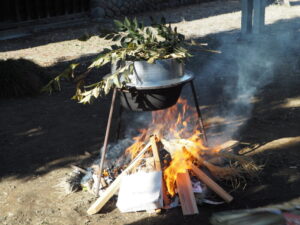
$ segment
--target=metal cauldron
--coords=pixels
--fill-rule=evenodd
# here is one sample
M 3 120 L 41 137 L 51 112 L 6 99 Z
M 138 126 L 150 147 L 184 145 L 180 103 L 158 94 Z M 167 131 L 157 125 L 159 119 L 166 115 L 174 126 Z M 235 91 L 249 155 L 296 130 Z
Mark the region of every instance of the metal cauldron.
M 127 109 L 134 111 L 153 111 L 168 108 L 176 103 L 180 95 L 182 87 L 185 83 L 193 79 L 193 74 L 184 73 L 184 64 L 178 60 L 174 59 L 164 59 L 162 60 L 158 60 L 153 64 L 148 63 L 145 61 L 135 61 L 133 73 L 129 75 L 131 82 L 127 84 L 124 89 L 120 89 L 121 93 L 120 97 L 122 106 Z M 111 71 L 113 71 L 117 68 L 114 64 Z

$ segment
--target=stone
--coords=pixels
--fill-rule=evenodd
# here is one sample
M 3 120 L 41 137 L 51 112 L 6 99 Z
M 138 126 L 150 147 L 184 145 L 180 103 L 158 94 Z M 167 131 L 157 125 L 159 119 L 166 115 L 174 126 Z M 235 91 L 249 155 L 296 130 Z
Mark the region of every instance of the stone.
M 122 14 L 126 14 L 128 11 L 126 7 L 122 6 L 120 9 L 120 10 Z
M 112 1 L 107 1 L 106 3 L 107 7 L 111 8 L 112 6 L 113 8 L 114 3 L 113 5 Z
M 108 9 L 105 10 L 106 16 L 110 17 L 114 17 L 114 14 L 112 10 Z
M 92 18 L 104 18 L 106 14 L 104 9 L 100 7 L 96 7 L 91 9 L 91 14 Z
M 100 7 L 101 5 L 101 0 L 91 0 L 90 3 L 90 7 L 93 8 Z
M 121 7 L 123 4 L 123 0 L 117 0 L 116 6 L 117 5 L 119 7 Z

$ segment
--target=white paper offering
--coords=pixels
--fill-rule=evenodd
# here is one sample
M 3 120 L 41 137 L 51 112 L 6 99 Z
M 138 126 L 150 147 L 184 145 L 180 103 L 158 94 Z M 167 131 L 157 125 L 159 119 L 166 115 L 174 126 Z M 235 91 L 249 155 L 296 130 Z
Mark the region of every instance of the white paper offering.
M 163 207 L 162 192 L 162 171 L 156 171 L 154 172 L 140 172 L 130 175 L 123 177 L 121 183 L 118 197 L 117 206 L 121 212 L 133 212 L 145 210 L 151 210 L 161 208 Z

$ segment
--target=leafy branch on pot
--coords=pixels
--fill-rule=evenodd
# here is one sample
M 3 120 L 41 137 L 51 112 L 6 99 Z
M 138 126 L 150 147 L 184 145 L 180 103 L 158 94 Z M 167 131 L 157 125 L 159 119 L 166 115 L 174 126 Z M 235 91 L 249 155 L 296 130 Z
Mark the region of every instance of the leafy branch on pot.
M 77 76 L 75 75 L 74 71 L 79 64 L 72 64 L 61 74 L 56 77 L 48 83 L 49 84 L 42 89 L 45 91 L 53 91 L 53 89 L 60 89 L 60 79 L 72 79 L 76 84 L 76 94 L 72 97 L 82 103 L 90 103 L 93 99 L 108 93 L 113 87 L 124 88 L 126 83 L 130 83 L 129 75 L 133 73 L 134 69 L 134 61 L 139 61 L 143 60 L 152 63 L 159 59 L 175 59 L 182 60 L 187 57 L 191 56 L 184 47 L 184 35 L 177 32 L 177 28 L 172 28 L 171 25 L 167 25 L 164 18 L 161 19 L 160 23 L 156 23 L 152 18 L 152 25 L 147 27 L 142 23 L 138 22 L 136 18 L 132 20 L 125 18 L 124 22 L 115 20 L 115 24 L 116 30 L 112 32 L 100 35 L 100 37 L 117 42 L 118 44 L 113 45 L 109 48 L 104 49 L 102 53 L 97 56 L 89 66 L 86 72 Z M 93 68 L 99 68 L 109 63 L 113 65 L 118 65 L 118 68 L 110 74 L 107 75 L 99 81 L 90 85 L 85 85 L 85 79 Z

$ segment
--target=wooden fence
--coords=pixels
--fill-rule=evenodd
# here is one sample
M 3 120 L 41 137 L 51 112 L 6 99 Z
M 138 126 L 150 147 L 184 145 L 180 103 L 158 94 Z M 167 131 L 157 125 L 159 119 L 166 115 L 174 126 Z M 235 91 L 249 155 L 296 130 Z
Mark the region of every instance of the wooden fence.
M 89 11 L 90 0 L 0 0 L 0 28 L 8 27 L 21 22 L 25 22 L 41 20 L 63 16 L 77 15 L 78 16 L 85 14 Z

